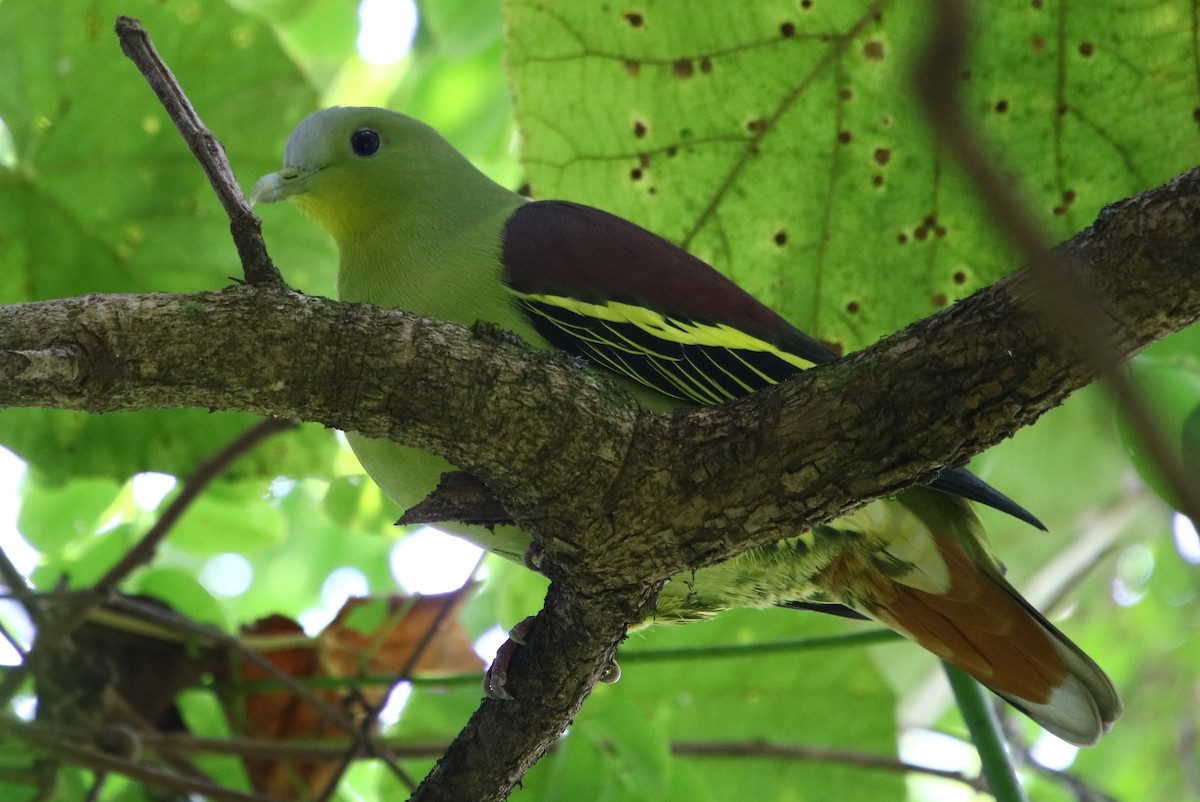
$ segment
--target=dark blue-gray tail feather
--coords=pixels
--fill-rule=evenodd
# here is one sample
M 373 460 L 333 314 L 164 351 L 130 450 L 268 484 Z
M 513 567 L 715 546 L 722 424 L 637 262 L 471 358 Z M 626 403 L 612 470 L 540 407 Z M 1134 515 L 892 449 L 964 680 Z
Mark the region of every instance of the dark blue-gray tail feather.
M 930 485 L 935 489 L 986 505 L 1019 519 L 1041 530 L 1046 531 L 1045 525 L 1031 513 L 971 473 L 965 468 L 945 469 Z

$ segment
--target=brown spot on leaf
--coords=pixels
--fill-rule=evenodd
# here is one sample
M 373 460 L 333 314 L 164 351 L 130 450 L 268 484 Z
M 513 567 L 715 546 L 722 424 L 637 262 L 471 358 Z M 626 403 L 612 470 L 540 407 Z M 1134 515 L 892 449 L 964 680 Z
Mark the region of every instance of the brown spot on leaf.
M 919 241 L 924 241 L 928 236 L 928 228 L 923 225 L 918 227 L 914 231 L 914 237 Z
M 647 191 L 649 195 L 656 195 L 657 193 L 657 187 L 655 186 L 650 186 Z
M 967 277 L 966 273 L 960 269 L 954 273 L 952 278 L 955 284 L 961 285 L 966 283 Z
M 812 9 L 813 5 L 813 0 L 801 0 L 800 7 L 806 10 Z
M 1036 10 L 1041 10 L 1044 5 L 1044 0 L 1031 0 L 1031 6 Z
M 636 138 L 644 138 L 648 130 L 646 124 L 639 120 L 634 122 L 633 131 Z
M 1074 190 L 1068 189 L 1062 193 L 1062 197 L 1064 204 L 1069 205 L 1075 202 L 1076 198 L 1076 194 Z
M 944 227 L 939 225 L 934 228 L 934 233 L 937 238 L 945 238 L 947 234 L 947 229 Z
M 883 43 L 873 39 L 865 44 L 863 50 L 865 56 L 870 60 L 879 61 L 884 59 L 884 48 Z
M 849 144 L 852 140 L 852 134 L 848 131 L 840 131 L 837 137 L 839 143 L 844 144 Z
M 854 314 L 858 313 L 860 309 L 860 304 L 856 301 L 850 301 L 846 307 L 846 311 L 850 314 Z
M 877 148 L 874 152 L 874 158 L 877 163 L 882 166 L 886 165 L 890 161 L 891 153 L 890 149 L 886 148 Z
M 673 157 L 677 155 L 677 148 L 674 146 L 669 146 L 665 152 L 668 157 Z
M 642 14 L 635 12 L 627 12 L 623 14 L 624 19 L 633 27 L 640 27 L 645 23 Z
M 650 161 L 650 155 L 647 153 L 639 153 L 638 156 L 639 165 L 644 169 L 649 167 Z
M 1032 51 L 1036 53 L 1040 53 L 1044 51 L 1045 47 L 1045 38 L 1039 35 L 1036 35 L 1032 37 L 1030 44 Z
M 1193 109 L 1193 118 L 1196 122 L 1200 122 L 1200 107 Z
M 626 60 L 625 67 L 627 74 L 631 77 L 637 77 L 640 72 L 640 62 L 636 60 Z
M 685 59 L 681 59 L 674 62 L 672 66 L 672 75 L 679 78 L 690 78 L 694 73 L 694 66 L 691 60 Z
M 1089 57 L 1093 55 L 1094 51 L 1094 46 L 1089 42 L 1084 41 L 1079 46 L 1079 53 L 1084 57 Z
M 766 121 L 762 118 L 756 118 L 747 122 L 746 127 L 748 131 L 755 134 L 760 133 L 766 129 Z
M 909 239 L 908 235 L 903 232 L 899 232 L 897 236 L 897 240 L 898 244 L 903 245 L 908 243 Z
M 885 182 L 883 175 L 876 174 L 872 179 L 873 186 L 877 187 L 881 187 Z
M 524 182 L 517 190 L 517 194 L 527 197 L 532 197 L 533 193 L 531 184 L 528 182 Z
M 853 97 L 853 92 L 848 88 L 842 88 L 839 92 L 839 99 L 845 101 L 851 100 Z
M 785 246 L 788 240 L 788 235 L 786 231 L 782 230 L 774 234 L 773 240 L 777 246 Z
M 1007 112 L 1009 107 L 1008 100 L 1002 99 L 996 103 L 995 108 L 995 112 L 1002 114 Z
M 781 24 L 779 29 L 780 31 L 780 35 L 785 38 L 790 38 L 794 36 L 796 32 L 796 25 L 789 21 Z
M 933 303 L 936 307 L 944 307 L 948 302 L 948 298 L 946 294 L 942 293 L 939 293 L 934 295 L 932 299 Z
M 712 62 L 709 58 L 705 57 L 700 62 L 700 69 L 702 73 L 708 74 L 712 72 L 713 66 Z
M 638 168 L 633 168 L 630 172 L 630 178 L 635 181 L 639 180 L 643 177 L 643 173 L 642 169 Z

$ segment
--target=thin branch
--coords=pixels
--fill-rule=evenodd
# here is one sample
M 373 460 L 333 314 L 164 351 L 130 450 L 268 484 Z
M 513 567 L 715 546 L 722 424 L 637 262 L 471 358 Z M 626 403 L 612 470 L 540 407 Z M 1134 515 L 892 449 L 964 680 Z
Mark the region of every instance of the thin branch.
M 978 791 L 986 792 L 984 780 L 957 771 L 938 769 L 904 761 L 888 756 L 823 746 L 756 741 L 671 741 L 671 754 L 682 757 L 764 758 L 841 764 L 893 772 L 923 774 L 962 783 Z M 319 762 L 336 759 L 344 754 L 346 746 L 342 744 L 313 742 L 305 743 L 283 742 L 265 739 L 232 739 L 202 738 L 185 735 L 156 733 L 145 736 L 145 742 L 156 749 L 183 754 L 210 754 L 285 761 Z M 427 759 L 442 756 L 450 743 L 446 741 L 419 742 L 403 739 L 380 740 L 375 746 L 403 759 Z M 362 757 L 376 757 L 375 753 L 366 753 Z
M 355 759 L 370 754 L 383 760 L 410 790 L 416 789 L 416 782 L 399 765 L 387 749 L 380 749 L 373 739 L 372 731 L 376 725 L 383 706 L 368 707 L 367 714 L 360 723 L 361 738 L 344 750 L 339 767 L 329 779 L 323 792 L 317 796 L 318 802 L 324 802 L 332 797 L 345 773 Z M 486 555 L 481 554 L 474 568 L 460 587 L 452 593 L 446 594 L 436 614 L 403 665 L 390 682 L 388 696 L 402 682 L 407 681 L 419 660 L 431 644 L 450 615 L 468 591 L 475 586 L 475 577 Z
M 981 778 L 970 776 L 958 771 L 933 768 L 904 761 L 891 757 L 850 750 L 814 745 L 782 744 L 763 741 L 743 742 L 697 742 L 684 741 L 670 743 L 671 753 L 677 756 L 704 757 L 732 757 L 780 758 L 794 760 L 841 764 L 892 772 L 921 774 L 962 783 L 979 792 L 987 792 L 987 787 Z
M 218 802 L 279 802 L 275 798 L 254 793 L 233 790 L 199 778 L 181 775 L 141 762 L 121 757 L 73 742 L 68 735 L 58 728 L 50 728 L 31 723 L 19 722 L 7 717 L 0 717 L 0 732 L 15 737 L 38 751 L 70 763 L 86 767 L 98 773 L 109 772 L 121 774 L 144 785 L 182 794 L 196 794 Z
M 210 483 L 228 470 L 232 463 L 270 436 L 298 425 L 294 420 L 268 419 L 256 424 L 215 454 L 200 461 L 192 474 L 184 483 L 180 492 L 141 540 L 97 582 L 90 593 L 83 595 L 68 609 L 41 623 L 34 645 L 21 664 L 0 681 L 0 706 L 6 705 L 15 693 L 28 672 L 34 669 L 43 655 L 51 652 L 85 622 L 95 609 L 111 597 L 116 585 L 137 567 L 151 560 L 159 544 L 190 505 Z M 35 606 L 27 604 L 25 609 L 32 611 Z M 7 556 L 0 560 L 0 568 L 7 560 Z
M 123 52 L 135 64 L 157 96 L 206 174 L 231 223 L 231 231 L 243 268 L 246 282 L 253 285 L 284 287 L 283 280 L 268 254 L 261 233 L 261 221 L 252 211 L 235 178 L 221 142 L 206 127 L 172 73 L 162 60 L 139 20 L 120 15 L 116 20 L 115 29 Z
M 358 738 L 358 729 L 351 719 L 312 694 L 302 683 L 282 671 L 255 650 L 246 648 L 238 638 L 194 622 L 172 611 L 130 597 L 120 596 L 109 602 L 118 609 L 123 609 L 200 637 L 208 642 L 230 650 L 255 665 L 302 699 L 328 721 L 344 731 L 353 738 Z
M 298 422 L 291 419 L 267 418 L 254 425 L 217 452 L 201 460 L 183 483 L 179 492 L 146 533 L 130 550 L 97 581 L 95 588 L 102 592 L 113 589 L 134 570 L 152 560 L 159 545 L 183 514 L 208 486 L 213 481 L 226 473 L 233 463 L 252 450 L 263 441 L 281 432 L 297 428 Z
M 881 628 L 829 636 L 819 636 L 741 644 L 735 643 L 673 648 L 641 648 L 621 651 L 618 658 L 622 664 L 648 663 L 757 657 L 768 655 L 786 655 L 816 650 L 863 647 L 880 643 L 902 640 L 902 636 L 891 630 Z M 311 689 L 343 689 L 353 686 L 393 685 L 396 681 L 396 674 L 360 674 L 353 677 L 323 677 L 298 680 L 305 687 Z M 480 684 L 481 677 L 478 672 L 429 676 L 409 676 L 406 680 L 415 686 L 439 687 Z M 268 680 L 238 684 L 238 689 L 243 692 L 276 690 L 281 686 Z M 251 648 L 261 648 L 257 638 L 243 636 L 240 642 Z M 200 686 L 217 691 L 227 686 L 226 682 Z M 306 644 L 311 641 L 306 637 L 301 639 Z
M 679 660 L 732 658 L 794 653 L 834 648 L 861 647 L 887 642 L 901 640 L 902 636 L 891 630 L 881 628 L 858 632 L 755 643 L 740 644 L 734 643 L 664 649 L 625 650 L 620 653 L 621 663 L 652 662 L 666 662 Z

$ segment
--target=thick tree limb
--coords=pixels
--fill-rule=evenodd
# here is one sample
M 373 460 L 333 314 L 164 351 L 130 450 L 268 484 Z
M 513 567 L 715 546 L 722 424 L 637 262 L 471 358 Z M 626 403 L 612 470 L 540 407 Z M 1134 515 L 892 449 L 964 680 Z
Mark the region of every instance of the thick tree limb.
M 193 406 L 292 416 L 427 447 L 482 477 L 519 522 L 541 539 L 555 586 L 528 648 L 517 653 L 509 680 L 518 703 L 486 703 L 420 792 L 418 799 L 500 799 L 567 723 L 639 610 L 666 576 L 804 529 L 964 460 L 1036 419 L 1093 378 L 1093 368 L 1042 326 L 1032 308 L 1038 285 L 1024 270 L 857 355 L 740 402 L 667 417 L 640 411 L 633 402 L 563 358 L 533 352 L 506 339 L 396 312 L 250 287 L 193 295 L 90 296 L 0 308 L 0 406 L 46 406 L 95 412 Z M 1199 317 L 1200 171 L 1104 210 L 1096 224 L 1059 249 L 1057 264 L 1093 291 L 1116 358 L 1123 358 Z
M 797 531 L 968 458 L 1038 417 L 1093 378 L 1093 371 L 1042 327 L 1026 302 L 1036 286 L 1022 271 L 844 361 L 742 401 L 673 416 L 650 414 L 563 358 L 537 353 L 501 338 L 373 307 L 241 287 L 213 294 L 93 296 L 0 308 L 0 406 L 50 406 L 94 412 L 193 406 L 296 417 L 427 447 L 483 478 L 517 520 L 545 539 L 551 557 L 582 551 L 569 574 L 581 578 L 594 571 L 593 588 L 613 587 L 612 577 L 658 578 Z M 1194 171 L 1105 211 L 1096 224 L 1059 249 L 1060 260 L 1095 293 L 1119 359 L 1200 316 L 1200 284 L 1195 279 L 1200 211 L 1200 171 Z M 631 532 L 640 533 L 617 561 L 611 546 Z M 592 538 L 604 538 L 604 559 L 585 556 Z

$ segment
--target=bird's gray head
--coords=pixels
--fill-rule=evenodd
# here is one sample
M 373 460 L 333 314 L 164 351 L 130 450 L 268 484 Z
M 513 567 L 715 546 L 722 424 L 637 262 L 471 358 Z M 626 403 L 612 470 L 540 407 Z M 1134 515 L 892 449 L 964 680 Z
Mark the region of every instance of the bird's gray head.
M 258 179 L 251 192 L 251 202 L 269 203 L 292 199 L 337 236 L 374 215 L 399 212 L 409 197 L 418 200 L 436 183 L 461 172 L 466 161 L 434 129 L 410 117 L 384 109 L 368 107 L 335 107 L 316 112 L 303 119 L 295 128 L 286 145 L 283 169 Z

